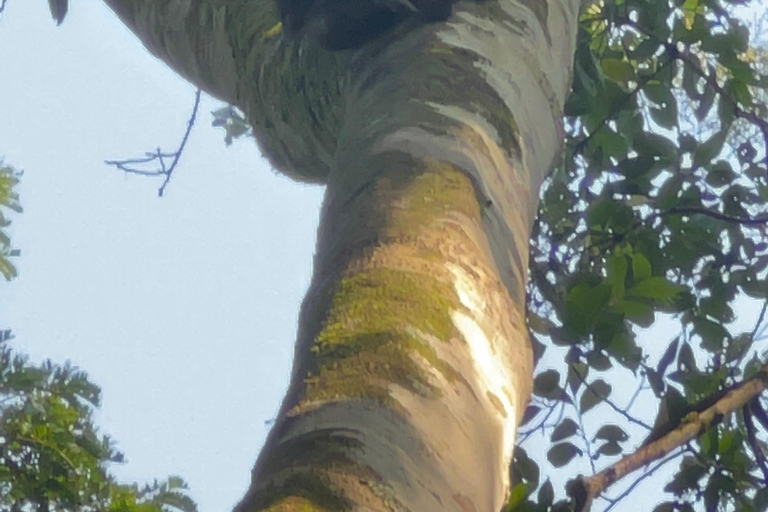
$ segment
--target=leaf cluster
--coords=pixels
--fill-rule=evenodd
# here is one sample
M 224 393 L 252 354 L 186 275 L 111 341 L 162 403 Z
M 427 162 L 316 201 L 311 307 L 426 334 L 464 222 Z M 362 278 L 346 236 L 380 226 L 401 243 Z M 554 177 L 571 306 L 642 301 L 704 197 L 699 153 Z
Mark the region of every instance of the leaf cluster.
M 20 173 L 8 166 L 4 166 L 0 161 L 0 273 L 6 280 L 10 280 L 17 276 L 17 271 L 15 267 L 9 259 L 18 256 L 20 252 L 12 247 L 10 237 L 6 229 L 10 225 L 10 221 L 6 216 L 8 209 L 21 214 L 22 209 L 19 200 L 18 194 L 13 188 L 18 184 Z
M 696 405 L 753 375 L 765 363 L 760 326 L 766 312 L 748 332 L 734 331 L 737 304 L 747 300 L 768 301 L 768 118 L 765 52 L 757 48 L 756 34 L 742 20 L 747 0 L 604 0 L 584 7 L 575 58 L 573 91 L 566 105 L 567 150 L 562 165 L 546 183 L 532 240 L 529 291 L 529 324 L 542 365 L 535 380 L 534 400 L 525 417 L 521 440 L 546 438 L 550 444 L 546 461 L 554 467 L 580 468 L 592 473 L 633 452 L 652 431 L 675 428 Z M 657 510 L 728 510 L 768 510 L 766 448 L 765 400 L 757 400 L 744 412 L 724 420 L 696 442 L 679 448 L 680 470 L 664 490 L 672 497 Z M 540 483 L 540 464 L 520 449 L 516 455 L 510 510 L 570 510 L 575 500 L 557 499 L 550 479 Z M 637 401 L 658 401 L 659 417 L 647 421 L 632 411 Z M 657 333 L 659 319 L 673 331 L 663 337 L 640 335 L 646 328 Z M 623 495 L 607 500 L 607 509 L 617 505 Z
M 107 435 L 100 435 L 93 423 L 93 412 L 100 402 L 100 389 L 89 380 L 86 374 L 68 363 L 60 366 L 47 361 L 39 365 L 32 365 L 26 357 L 16 354 L 8 345 L 12 334 L 6 330 L 0 334 L 0 509 L 15 512 L 34 510 L 42 512 L 57 511 L 195 512 L 197 507 L 186 491 L 187 485 L 177 477 L 143 486 L 119 484 L 109 472 L 109 464 L 122 462 L 124 458 Z

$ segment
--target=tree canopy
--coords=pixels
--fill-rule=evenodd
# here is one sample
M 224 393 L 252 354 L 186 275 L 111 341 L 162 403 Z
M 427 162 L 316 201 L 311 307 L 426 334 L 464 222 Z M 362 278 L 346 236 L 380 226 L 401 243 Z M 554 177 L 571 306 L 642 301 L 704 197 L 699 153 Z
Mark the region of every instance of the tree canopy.
M 568 510 L 562 502 L 558 507 L 543 461 L 527 457 L 525 439 L 539 431 L 552 442 L 546 457 L 553 466 L 594 473 L 636 450 L 653 429 L 654 420 L 635 411 L 639 395 L 652 395 L 660 404 L 652 441 L 681 425 L 725 395 L 733 386 L 755 376 L 765 379 L 765 314 L 768 297 L 768 158 L 767 55 L 759 29 L 767 19 L 747 15 L 759 2 L 706 0 L 611 0 L 591 3 L 582 11 L 572 93 L 566 105 L 567 143 L 562 165 L 546 183 L 532 242 L 529 293 L 529 324 L 546 365 L 540 365 L 513 476 L 519 483 L 512 510 Z M 699 439 L 669 446 L 678 469 L 663 489 L 672 496 L 655 510 L 768 510 L 768 486 L 766 397 L 760 397 L 715 423 Z M 748 300 L 763 301 L 759 318 L 740 318 L 751 325 L 747 330 L 735 328 L 738 304 Z M 668 327 L 662 336 L 641 334 L 660 318 Z M 644 475 L 632 475 L 621 489 L 629 493 Z M 608 509 L 620 505 L 625 494 L 609 493 Z
M 547 462 L 572 474 L 577 466 L 595 474 L 633 459 L 638 465 L 655 464 L 608 500 L 607 508 L 617 507 L 636 484 L 661 464 L 676 460 L 677 469 L 664 488 L 671 496 L 655 510 L 768 510 L 768 464 L 766 460 L 767 400 L 758 394 L 768 380 L 764 342 L 768 262 L 768 123 L 766 54 L 756 21 L 746 23 L 746 8 L 759 3 L 737 0 L 609 0 L 584 3 L 573 75 L 573 91 L 566 106 L 566 146 L 561 165 L 546 182 L 532 239 L 528 323 L 536 338 L 540 365 L 512 473 L 514 484 L 509 510 L 571 510 L 552 482 L 559 477 L 526 452 L 526 440 L 543 433 L 552 444 L 546 452 Z M 747 329 L 736 326 L 738 304 L 744 300 L 762 301 L 760 312 Z M 660 402 L 656 420 L 632 409 L 641 394 Z M 641 329 L 652 328 L 660 318 L 673 327 L 665 336 L 643 337 Z M 578 481 L 569 485 L 572 500 L 579 501 Z M 613 476 L 592 482 L 606 490 Z M 754 383 L 755 397 L 737 393 Z M 652 457 L 640 447 L 658 446 Z
M 58 365 L 48 360 L 36 366 L 10 346 L 13 336 L 11 329 L 0 328 L 0 509 L 12 512 L 38 512 L 61 511 L 81 512 L 112 511 L 137 512 L 195 512 L 198 508 L 187 492 L 187 484 L 177 476 L 143 485 L 119 483 L 110 470 L 110 465 L 124 462 L 124 455 L 117 450 L 113 441 L 98 431 L 93 416 L 101 401 L 101 389 L 90 381 L 86 373 L 69 363 Z M 0 205 L 17 212 L 21 212 L 18 194 L 13 190 L 21 173 L 8 166 L 0 169 Z M 16 269 L 7 259 L 20 254 L 13 248 L 7 231 L 0 231 L 0 269 L 7 282 L 16 277 Z M 3 228 L 11 224 L 0 208 L 0 219 Z

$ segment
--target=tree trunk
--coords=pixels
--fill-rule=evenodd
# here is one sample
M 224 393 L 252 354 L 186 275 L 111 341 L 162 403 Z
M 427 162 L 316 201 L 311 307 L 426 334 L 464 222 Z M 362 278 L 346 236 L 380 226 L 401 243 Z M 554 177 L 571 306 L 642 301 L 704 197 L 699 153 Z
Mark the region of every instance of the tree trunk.
M 307 41 L 284 38 L 271 1 L 231 2 L 224 0 L 160 2 L 153 0 L 105 0 L 153 53 L 207 92 L 239 106 L 247 113 L 263 151 L 278 169 L 300 179 L 327 182 L 312 284 L 302 307 L 292 380 L 278 418 L 255 467 L 251 488 L 237 511 L 456 511 L 497 512 L 508 496 L 508 473 L 515 433 L 532 388 L 532 352 L 524 320 L 529 239 L 541 183 L 562 149 L 562 109 L 569 86 L 579 0 L 495 0 L 459 3 L 448 23 L 403 26 L 358 50 L 330 53 Z

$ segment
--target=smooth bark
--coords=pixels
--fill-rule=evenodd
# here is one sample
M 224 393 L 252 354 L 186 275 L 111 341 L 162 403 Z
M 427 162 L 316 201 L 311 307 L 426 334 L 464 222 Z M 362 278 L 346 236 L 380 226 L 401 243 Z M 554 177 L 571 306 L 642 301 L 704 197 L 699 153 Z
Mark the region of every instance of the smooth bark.
M 459 3 L 448 23 L 402 26 L 376 42 L 354 51 L 328 52 L 309 41 L 284 38 L 271 1 L 234 2 L 222 0 L 105 0 L 155 55 L 208 92 L 245 110 L 262 149 L 276 168 L 298 179 L 327 182 L 312 283 L 302 308 L 292 381 L 275 425 L 255 467 L 252 486 L 237 510 L 493 511 L 500 510 L 508 494 L 508 469 L 517 426 L 532 388 L 532 353 L 525 323 L 525 292 L 529 237 L 541 183 L 560 153 L 562 109 L 569 87 L 579 1 L 575 0 L 509 0 Z

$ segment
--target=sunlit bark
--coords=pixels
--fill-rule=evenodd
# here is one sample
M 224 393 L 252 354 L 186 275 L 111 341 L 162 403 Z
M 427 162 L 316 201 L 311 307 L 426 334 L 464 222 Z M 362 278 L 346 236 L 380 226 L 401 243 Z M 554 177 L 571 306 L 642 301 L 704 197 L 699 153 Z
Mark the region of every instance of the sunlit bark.
M 448 23 L 398 27 L 392 34 L 359 50 L 330 53 L 307 41 L 284 39 L 271 2 L 106 0 L 149 49 L 188 79 L 214 95 L 240 106 L 248 115 L 263 151 L 277 168 L 296 178 L 327 183 L 312 284 L 303 305 L 290 390 L 254 471 L 252 487 L 237 510 L 499 511 L 507 497 L 509 465 L 516 429 L 531 390 L 532 354 L 525 324 L 525 291 L 529 236 L 541 183 L 560 152 L 562 108 L 569 86 L 578 0 L 508 0 L 460 3 Z

